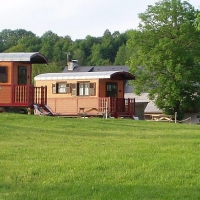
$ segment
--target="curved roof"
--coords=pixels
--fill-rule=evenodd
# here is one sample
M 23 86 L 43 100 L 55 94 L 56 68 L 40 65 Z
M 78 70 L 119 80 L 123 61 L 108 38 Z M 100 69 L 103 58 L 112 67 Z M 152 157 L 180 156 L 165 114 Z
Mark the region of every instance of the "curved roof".
M 47 64 L 48 62 L 46 57 L 38 52 L 34 52 L 22 53 L 14 52 L 16 53 L 0 53 L 0 61 L 14 61 L 29 62 L 33 64 Z
M 127 72 L 121 71 L 105 71 L 103 72 L 83 72 L 65 73 L 49 73 L 37 75 L 34 79 L 35 80 L 71 80 L 75 79 L 76 80 L 93 79 L 116 79 L 116 80 L 120 79 L 127 80 L 132 80 L 136 78 L 131 74 Z

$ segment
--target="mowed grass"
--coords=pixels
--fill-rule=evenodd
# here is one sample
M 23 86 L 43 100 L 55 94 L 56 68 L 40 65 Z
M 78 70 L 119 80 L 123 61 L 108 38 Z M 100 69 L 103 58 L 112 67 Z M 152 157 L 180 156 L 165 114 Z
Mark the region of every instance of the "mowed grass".
M 42 199 L 53 200 L 80 200 L 85 199 L 90 200 L 103 200 L 156 199 L 181 199 L 188 199 L 189 200 L 200 199 L 200 126 L 196 125 L 190 125 L 156 122 L 139 121 L 126 119 L 105 119 L 95 118 L 81 119 L 50 117 L 43 117 L 19 114 L 0 113 L 0 199 L 19 200 L 38 200 Z

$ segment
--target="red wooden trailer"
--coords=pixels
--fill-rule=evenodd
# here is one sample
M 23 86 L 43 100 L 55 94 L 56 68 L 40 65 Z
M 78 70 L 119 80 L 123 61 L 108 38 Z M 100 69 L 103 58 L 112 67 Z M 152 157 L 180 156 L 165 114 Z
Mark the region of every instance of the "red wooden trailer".
M 37 52 L 33 52 L 29 53 L 0 53 L 0 107 L 6 108 L 10 107 L 31 108 L 35 103 L 40 104 L 47 104 L 47 98 L 46 87 L 40 86 L 42 87 L 34 87 L 31 83 L 32 68 L 32 64 L 47 64 L 47 60 L 45 56 Z

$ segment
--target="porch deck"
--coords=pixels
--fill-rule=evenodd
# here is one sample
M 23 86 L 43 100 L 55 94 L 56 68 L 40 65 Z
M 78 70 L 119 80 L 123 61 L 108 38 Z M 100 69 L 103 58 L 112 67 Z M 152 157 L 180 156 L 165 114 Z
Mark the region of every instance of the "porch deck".
M 6 85 L 6 84 L 0 86 L 0 97 L 1 95 L 0 102 L 0 106 L 5 107 L 32 107 L 34 103 L 35 104 L 44 105 L 48 102 L 47 101 L 46 87 L 35 87 L 32 85 Z

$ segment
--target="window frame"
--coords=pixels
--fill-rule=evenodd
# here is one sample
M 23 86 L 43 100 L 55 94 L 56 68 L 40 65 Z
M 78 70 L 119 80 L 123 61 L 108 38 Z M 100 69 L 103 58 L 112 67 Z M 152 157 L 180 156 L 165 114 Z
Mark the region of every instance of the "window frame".
M 78 95 L 76 96 L 95 96 L 96 94 L 96 84 L 95 82 L 91 82 L 87 81 L 87 82 L 82 81 L 77 83 L 78 84 L 77 89 L 78 87 Z M 81 84 L 83 87 L 82 86 L 83 90 L 82 94 L 79 93 L 81 93 L 80 88 Z
M 79 95 L 77 96 L 90 96 L 89 87 L 89 83 L 91 82 L 78 82 L 78 93 Z M 82 92 L 81 90 L 82 88 Z
M 52 93 L 55 94 L 67 94 L 71 93 L 71 84 L 66 82 L 55 82 L 57 83 L 53 83 L 52 86 Z

